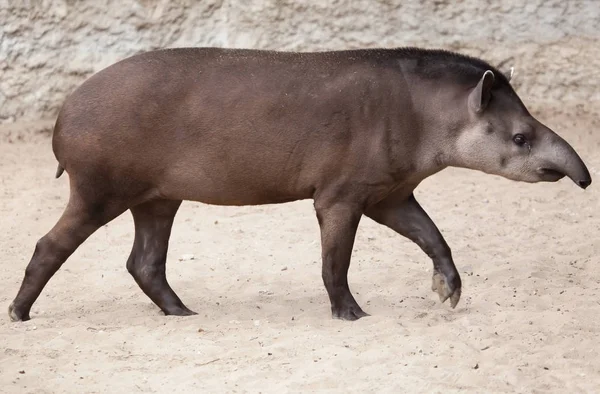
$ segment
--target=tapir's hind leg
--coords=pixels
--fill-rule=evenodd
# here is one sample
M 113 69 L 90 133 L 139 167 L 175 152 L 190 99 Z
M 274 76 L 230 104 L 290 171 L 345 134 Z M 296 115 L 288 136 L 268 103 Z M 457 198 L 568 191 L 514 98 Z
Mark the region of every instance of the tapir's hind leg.
M 99 228 L 124 212 L 128 207 L 117 202 L 97 203 L 89 203 L 82 199 L 77 192 L 72 191 L 70 199 L 66 208 L 59 220 L 51 230 L 37 242 L 33 255 L 25 271 L 25 275 L 20 288 L 16 297 L 9 307 L 9 315 L 12 321 L 25 321 L 30 319 L 30 309 L 47 283 L 71 254 L 93 233 Z
M 131 208 L 135 224 L 135 238 L 133 247 L 127 263 L 127 268 L 144 293 L 167 315 L 187 316 L 196 314 L 185 306 L 167 282 L 166 273 L 166 261 L 169 239 L 173 222 L 177 211 L 181 205 L 181 201 L 162 200 L 154 200 Z

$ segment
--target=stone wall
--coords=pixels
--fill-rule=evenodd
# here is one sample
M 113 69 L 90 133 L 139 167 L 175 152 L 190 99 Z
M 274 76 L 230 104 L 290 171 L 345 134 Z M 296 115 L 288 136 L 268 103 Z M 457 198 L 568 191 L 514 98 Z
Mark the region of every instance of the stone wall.
M 0 122 L 28 121 L 54 117 L 66 96 L 89 75 L 116 61 L 140 51 L 172 46 L 214 46 L 301 50 L 317 50 L 381 46 L 386 47 L 413 45 L 451 49 L 482 57 L 496 64 L 516 67 L 515 81 L 519 92 L 527 103 L 578 103 L 591 106 L 600 101 L 599 77 L 600 63 L 600 0 L 454 0 L 335 0 L 329 1 L 243 0 L 0 0 Z

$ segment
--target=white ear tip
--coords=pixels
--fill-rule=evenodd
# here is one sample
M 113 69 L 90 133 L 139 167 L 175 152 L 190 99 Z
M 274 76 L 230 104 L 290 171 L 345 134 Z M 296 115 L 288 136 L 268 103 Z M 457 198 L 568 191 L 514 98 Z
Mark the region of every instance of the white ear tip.
M 512 79 L 512 77 L 514 73 L 514 67 L 511 67 L 510 70 L 510 76 Z

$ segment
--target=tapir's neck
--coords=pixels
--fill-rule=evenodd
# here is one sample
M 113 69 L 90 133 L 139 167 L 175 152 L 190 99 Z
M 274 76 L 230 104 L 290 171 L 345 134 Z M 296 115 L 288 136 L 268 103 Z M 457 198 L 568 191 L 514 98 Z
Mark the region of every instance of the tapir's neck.
M 415 130 L 408 131 L 419 140 L 411 154 L 415 171 L 415 175 L 420 181 L 450 166 L 460 167 L 460 159 L 455 148 L 458 134 L 462 127 L 459 119 L 463 118 L 461 111 L 467 110 L 463 104 L 465 91 L 459 87 L 434 81 L 426 81 L 420 80 L 410 84 L 411 95 L 410 99 L 412 116 L 415 116 Z

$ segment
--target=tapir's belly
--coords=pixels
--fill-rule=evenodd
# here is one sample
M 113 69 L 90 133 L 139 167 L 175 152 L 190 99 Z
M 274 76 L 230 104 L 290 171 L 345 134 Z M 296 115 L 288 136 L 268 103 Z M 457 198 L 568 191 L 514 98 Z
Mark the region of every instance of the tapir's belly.
M 286 148 L 286 144 L 282 144 L 277 147 L 266 144 L 255 144 L 223 138 L 207 143 L 182 147 L 165 166 L 165 170 L 156 185 L 160 195 L 172 199 L 196 201 L 219 205 L 253 205 L 279 203 L 311 198 L 319 181 L 319 172 L 311 169 L 327 167 L 326 159 L 321 163 L 305 163 L 309 155 L 306 149 L 298 148 L 294 151 Z

